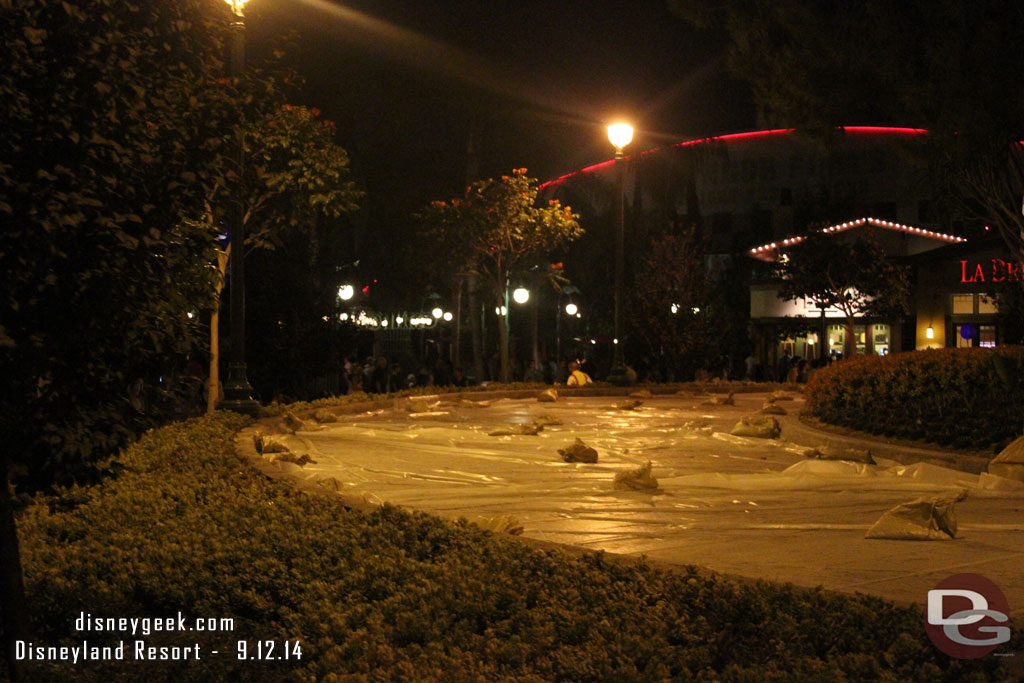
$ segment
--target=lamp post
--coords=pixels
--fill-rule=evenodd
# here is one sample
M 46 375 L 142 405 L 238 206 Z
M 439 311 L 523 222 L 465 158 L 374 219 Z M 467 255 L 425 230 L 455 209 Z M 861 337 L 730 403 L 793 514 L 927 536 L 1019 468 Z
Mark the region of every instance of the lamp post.
M 230 274 L 231 289 L 229 302 L 231 322 L 230 330 L 231 352 L 228 367 L 228 374 L 224 387 L 224 398 L 217 407 L 223 410 L 230 410 L 255 417 L 259 417 L 259 403 L 252 398 L 252 388 L 247 378 L 245 347 L 244 209 L 243 199 L 239 191 L 232 220 L 230 241 L 231 245 Z M 245 27 L 243 19 L 244 0 L 227 0 L 236 18 L 231 25 L 229 69 L 231 79 L 237 79 L 243 70 L 245 61 Z M 244 160 L 244 134 L 239 127 L 237 135 L 238 157 L 238 175 L 241 179 Z
M 617 123 L 608 126 L 608 138 L 615 148 L 617 222 L 615 264 L 614 319 L 614 346 L 612 366 L 607 381 L 620 385 L 630 384 L 633 380 L 628 373 L 624 363 L 622 350 L 623 342 L 621 321 L 622 313 L 622 297 L 624 270 L 625 194 L 624 184 L 625 162 L 624 147 L 631 142 L 633 135 L 632 127 L 624 123 Z
M 564 308 L 565 314 L 571 317 L 576 316 L 578 312 L 578 306 L 571 300 L 571 294 L 578 294 L 579 290 L 574 285 L 568 285 L 564 287 L 556 298 L 556 363 L 560 363 L 562 359 L 561 328 L 561 316 L 562 312 L 561 303 L 561 295 L 568 295 L 570 299 Z

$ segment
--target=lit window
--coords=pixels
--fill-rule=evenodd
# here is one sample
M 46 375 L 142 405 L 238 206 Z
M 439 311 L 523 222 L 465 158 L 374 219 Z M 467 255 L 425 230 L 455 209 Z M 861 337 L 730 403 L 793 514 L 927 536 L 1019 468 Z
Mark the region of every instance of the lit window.
M 979 346 L 984 347 L 996 347 L 996 329 L 994 325 L 981 325 L 979 333 Z
M 979 295 L 978 314 L 993 314 L 998 313 L 998 307 L 995 299 L 983 295 Z
M 974 294 L 954 294 L 952 297 L 952 314 L 974 314 Z

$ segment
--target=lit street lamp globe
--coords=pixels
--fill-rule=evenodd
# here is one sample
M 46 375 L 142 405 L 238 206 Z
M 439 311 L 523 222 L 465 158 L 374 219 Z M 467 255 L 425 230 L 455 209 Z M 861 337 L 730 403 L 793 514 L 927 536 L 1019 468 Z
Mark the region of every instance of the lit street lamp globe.
M 442 309 L 438 307 L 434 307 L 431 312 L 432 316 L 436 319 L 440 319 L 442 317 L 443 313 Z
M 338 291 L 338 297 L 344 301 L 351 300 L 354 295 L 354 287 L 350 284 L 345 284 L 340 287 Z
M 617 149 L 621 150 L 632 141 L 633 135 L 633 129 L 630 125 L 623 123 L 617 123 L 608 126 L 608 134 L 609 140 Z
M 513 291 L 513 299 L 516 303 L 521 304 L 526 303 L 529 299 L 530 294 L 528 290 L 522 287 L 520 287 Z
M 566 314 L 572 316 L 577 314 L 578 308 L 576 304 L 570 302 L 565 306 L 565 310 Z
M 453 319 L 453 315 L 451 312 L 445 311 L 442 316 L 444 321 L 449 322 Z

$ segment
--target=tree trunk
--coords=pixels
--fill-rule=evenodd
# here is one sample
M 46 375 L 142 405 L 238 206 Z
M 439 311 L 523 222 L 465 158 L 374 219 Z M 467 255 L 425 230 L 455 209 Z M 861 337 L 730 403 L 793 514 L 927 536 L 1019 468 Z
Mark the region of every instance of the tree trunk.
M 499 286 L 498 291 L 502 292 L 499 305 L 504 309 L 504 313 L 499 315 L 499 321 L 500 327 L 499 334 L 501 370 L 501 381 L 507 384 L 510 380 L 509 345 L 509 322 L 508 315 L 509 311 L 508 288 L 507 275 L 499 266 L 497 282 Z
M 469 299 L 470 319 L 471 341 L 475 376 L 477 382 L 482 382 L 485 378 L 484 358 L 483 357 L 482 324 L 480 313 L 481 309 L 479 297 L 479 281 L 477 276 L 470 276 L 469 283 Z
M 501 380 L 505 383 L 509 383 L 509 360 L 508 353 L 509 349 L 508 340 L 508 336 L 507 315 L 503 315 L 499 314 L 499 337 L 500 349 L 501 371 Z
M 211 313 L 210 326 L 210 358 L 207 388 L 207 414 L 213 414 L 220 399 L 219 360 L 219 314 L 220 294 L 219 287 Z
M 26 605 L 19 545 L 8 473 L 9 464 L 5 456 L 0 456 L 0 578 L 0 625 L 3 629 L 9 676 L 12 681 L 20 680 L 20 666 L 15 657 L 15 641 L 26 639 Z
M 219 279 L 216 285 L 210 323 L 210 357 L 209 374 L 207 386 L 207 413 L 211 414 L 215 411 L 217 403 L 222 399 L 219 375 L 219 326 L 221 295 L 224 285 L 226 274 L 228 258 L 230 253 L 230 245 L 227 249 L 218 251 L 218 261 Z
M 846 330 L 844 348 L 844 358 L 852 358 L 856 353 L 856 340 L 854 336 L 854 321 L 853 317 L 847 317 L 845 326 Z
M 459 276 L 456 285 L 455 303 L 454 324 L 454 337 L 452 340 L 450 350 L 450 359 L 454 368 L 461 365 L 461 347 L 462 313 L 463 307 L 462 305 L 465 276 Z

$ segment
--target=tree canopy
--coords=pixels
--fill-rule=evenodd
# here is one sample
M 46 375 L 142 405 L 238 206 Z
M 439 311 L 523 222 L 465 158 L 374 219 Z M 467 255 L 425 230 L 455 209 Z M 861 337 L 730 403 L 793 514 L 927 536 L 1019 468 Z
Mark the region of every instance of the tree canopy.
M 584 233 L 572 209 L 552 199 L 547 206 L 536 206 L 536 179 L 528 177 L 525 169 L 514 169 L 512 176 L 476 181 L 467 188 L 465 197 L 431 203 L 421 214 L 421 219 L 443 250 L 443 267 L 477 275 L 487 283 L 494 303 L 501 305 L 505 303 L 509 277 L 514 271 L 526 271 L 552 252 L 563 247 Z M 507 333 L 503 322 L 500 335 L 503 380 L 508 381 Z
M 901 316 L 908 311 L 909 281 L 907 269 L 891 262 L 873 234 L 867 231 L 848 242 L 840 236 L 826 235 L 818 229 L 784 252 L 775 268 L 781 282 L 779 296 L 787 300 L 810 299 L 818 309 L 835 308 L 842 312 L 846 320 L 846 329 L 844 355 L 850 358 L 855 348 L 853 336 L 854 318 L 869 315 L 884 317 Z

